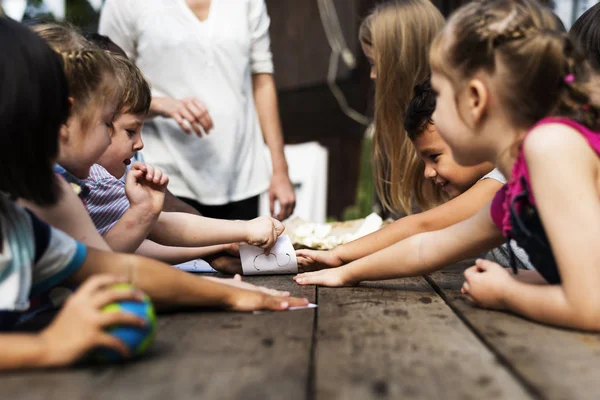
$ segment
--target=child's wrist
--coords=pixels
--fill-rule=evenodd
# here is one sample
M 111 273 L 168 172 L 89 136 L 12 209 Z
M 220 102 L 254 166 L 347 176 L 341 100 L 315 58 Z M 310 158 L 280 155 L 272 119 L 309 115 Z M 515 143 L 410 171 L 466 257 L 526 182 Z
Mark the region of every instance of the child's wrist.
M 36 367 L 56 367 L 65 364 L 60 359 L 60 358 L 56 351 L 56 347 L 51 339 L 48 335 L 48 328 L 35 336 L 32 342 L 32 355 L 35 354 L 32 358 L 33 362 Z

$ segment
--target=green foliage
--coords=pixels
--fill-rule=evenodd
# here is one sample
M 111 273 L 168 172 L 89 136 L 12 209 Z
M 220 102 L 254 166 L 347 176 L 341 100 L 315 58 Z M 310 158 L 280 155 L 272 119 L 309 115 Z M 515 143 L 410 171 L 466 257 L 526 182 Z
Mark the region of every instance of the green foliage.
M 361 148 L 361 153 L 359 179 L 357 186 L 356 200 L 355 204 L 346 208 L 343 213 L 343 220 L 350 220 L 363 218 L 370 214 L 373 210 L 374 192 L 372 165 L 372 154 L 373 142 L 372 138 L 365 136 Z

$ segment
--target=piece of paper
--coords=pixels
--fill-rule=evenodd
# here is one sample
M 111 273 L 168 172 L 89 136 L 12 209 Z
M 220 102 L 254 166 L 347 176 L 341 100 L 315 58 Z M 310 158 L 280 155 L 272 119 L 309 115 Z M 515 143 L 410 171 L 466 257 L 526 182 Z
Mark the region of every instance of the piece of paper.
M 286 311 L 293 311 L 300 310 L 317 308 L 318 307 L 316 304 L 310 303 L 308 305 L 304 306 L 300 306 L 290 307 L 285 310 Z M 270 311 L 263 310 L 259 311 L 253 311 L 253 314 L 260 314 L 268 312 L 273 312 L 275 311 Z
M 197 259 L 193 260 L 180 264 L 174 265 L 174 267 L 187 272 L 199 272 L 197 273 L 205 272 L 203 273 L 218 272 L 212 268 L 209 263 L 202 259 Z
M 244 275 L 286 274 L 294 274 L 298 272 L 295 250 L 289 237 L 285 235 L 279 237 L 276 243 L 268 255 L 264 255 L 264 249 L 257 247 L 244 244 L 240 244 L 240 256 Z

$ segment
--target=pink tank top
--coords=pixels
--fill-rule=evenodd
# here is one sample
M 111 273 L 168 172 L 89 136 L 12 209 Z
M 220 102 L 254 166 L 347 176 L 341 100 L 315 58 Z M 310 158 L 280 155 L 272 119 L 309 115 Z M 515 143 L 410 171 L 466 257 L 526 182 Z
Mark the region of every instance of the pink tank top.
M 522 146 L 521 144 L 516 161 L 513 167 L 511 179 L 507 183 L 495 196 L 491 205 L 491 216 L 493 221 L 502 232 L 504 236 L 508 235 L 512 229 L 510 217 L 510 203 L 517 194 L 522 193 L 525 188 L 523 185 L 523 177 L 527 187 L 529 204 L 535 207 L 536 203 L 531 189 L 530 180 L 528 169 Z M 541 120 L 533 127 L 528 132 L 525 137 L 535 128 L 541 125 L 557 123 L 569 126 L 581 133 L 595 151 L 600 157 L 600 134 L 591 130 L 583 125 L 567 118 L 555 117 L 549 117 Z M 517 212 L 520 212 L 519 204 L 516 204 Z

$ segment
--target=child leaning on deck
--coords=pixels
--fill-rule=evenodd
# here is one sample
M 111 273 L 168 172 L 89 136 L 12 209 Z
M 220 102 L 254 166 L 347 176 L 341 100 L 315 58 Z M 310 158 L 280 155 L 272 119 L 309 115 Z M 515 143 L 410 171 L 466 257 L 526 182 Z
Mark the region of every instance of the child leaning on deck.
M 161 171 L 142 163 L 135 163 L 127 174 L 125 182 L 120 179 L 125 173 L 133 155 L 143 148 L 141 133 L 143 122 L 148 112 L 151 98 L 149 87 L 138 68 L 124 56 L 111 55 L 116 65 L 118 83 L 123 94 L 111 132 L 111 143 L 91 169 L 87 179 L 81 181 L 64 169 L 63 175 L 67 180 L 79 183 L 87 188 L 83 197 L 88 211 L 97 228 L 113 250 L 129 252 L 142 250 L 160 260 L 171 261 L 175 253 L 185 261 L 216 253 L 226 248 L 222 243 L 241 241 L 269 247 L 273 241 L 262 242 L 262 238 L 274 232 L 280 233 L 283 225 L 269 217 L 261 217 L 251 221 L 221 221 L 194 215 L 162 212 L 162 204 L 153 208 L 155 217 L 146 223 L 139 223 L 138 213 L 132 212 L 135 207 L 144 206 L 144 199 L 137 195 L 141 187 L 137 182 L 143 176 L 152 184 L 143 187 L 153 199 L 155 193 L 164 191 L 166 187 Z M 145 242 L 147 237 L 166 246 Z M 138 249 L 143 242 L 144 249 Z M 204 245 L 209 247 L 197 248 Z
M 599 89 L 587 57 L 566 34 L 537 27 L 530 10 L 511 0 L 484 0 L 466 4 L 454 13 L 431 49 L 432 86 L 438 95 L 434 119 L 439 132 L 452 150 L 454 158 L 459 164 L 468 166 L 492 161 L 508 179 L 507 185 L 474 217 L 445 229 L 416 235 L 365 258 L 341 267 L 300 275 L 295 279 L 301 284 L 350 285 L 363 281 L 413 276 L 431 272 L 452 263 L 478 254 L 509 239 L 513 239 L 526 250 L 537 271 L 523 271 L 513 276 L 505 269 L 490 261 L 478 260 L 474 266 L 466 270 L 462 291 L 480 306 L 510 311 L 539 322 L 577 329 L 600 331 L 600 276 L 599 263 L 600 211 L 600 104 L 591 97 Z
M 102 149 L 114 111 L 109 104 L 114 86 L 111 61 L 100 50 L 86 50 L 58 54 L 26 27 L 5 18 L 0 18 L 0 52 L 12 56 L 0 58 L 0 164 L 3 172 L 0 176 L 0 305 L 2 330 L 12 330 L 29 305 L 30 297 L 63 282 L 82 286 L 66 302 L 64 308 L 46 329 L 37 334 L 0 333 L 0 369 L 47 367 L 71 364 L 95 346 L 109 347 L 127 356 L 127 346 L 103 330 L 112 325 L 143 325 L 143 320 L 126 313 L 102 313 L 103 306 L 118 300 L 140 300 L 142 294 L 136 290 L 126 291 L 110 289 L 114 283 L 128 281 L 146 292 L 157 307 L 221 307 L 240 310 L 267 309 L 279 310 L 295 304 L 307 304 L 307 300 L 269 295 L 256 289 L 249 290 L 186 274 L 160 262 L 137 256 L 103 252 L 77 242 L 39 220 L 27 211 L 13 203 L 11 199 L 17 197 L 45 206 L 51 206 L 60 200 L 58 178 L 53 174 L 52 166 L 59 152 L 58 138 L 69 138 L 77 143 L 84 158 Z M 82 86 L 76 86 L 76 76 L 83 77 L 90 97 L 83 96 Z M 76 128 L 83 124 L 89 126 L 84 135 Z M 89 108 L 82 112 L 82 104 L 87 104 Z
M 376 110 L 378 102 L 383 104 L 375 117 L 381 127 L 394 128 L 395 136 L 406 136 L 406 142 L 419 164 L 411 162 L 403 172 L 402 182 L 392 186 L 392 190 L 397 196 L 396 202 L 407 204 L 412 192 L 425 212 L 406 216 L 376 232 L 329 251 L 319 251 L 301 250 L 297 252 L 299 264 L 308 270 L 336 267 L 359 259 L 419 233 L 445 228 L 473 216 L 492 198 L 503 182 L 493 179 L 476 180 L 493 169 L 492 163 L 483 163 L 478 167 L 463 169 L 453 162 L 449 165 L 461 171 L 470 171 L 459 185 L 447 185 L 445 191 L 441 185 L 435 185 L 443 181 L 433 174 L 429 178 L 425 175 L 425 161 L 430 165 L 436 164 L 429 154 L 415 152 L 415 145 L 430 137 L 439 138 L 432 124 L 433 134 L 427 128 L 424 135 L 419 135 L 417 143 L 411 139 L 406 131 L 409 125 L 416 125 L 410 119 L 425 125 L 431 114 L 433 105 L 428 109 L 419 109 L 427 104 L 427 96 L 412 101 L 421 101 L 422 105 L 413 110 L 409 108 L 402 111 L 404 124 L 397 127 L 400 111 L 395 99 L 399 92 L 404 96 L 403 83 L 395 82 L 405 78 L 406 63 L 415 63 L 418 58 L 411 54 L 410 62 L 404 61 L 408 53 L 398 53 L 401 44 L 409 40 L 411 30 L 415 28 L 417 41 L 426 41 L 428 36 L 418 30 L 425 14 L 417 12 L 420 8 L 394 6 L 390 4 L 385 8 L 379 9 L 363 22 L 361 30 L 361 44 L 372 65 L 371 76 L 385 95 L 376 98 Z M 541 6 L 534 0 L 518 0 L 517 4 L 530 10 L 536 25 L 553 29 L 564 29 L 550 9 Z M 507 265 L 503 250 L 500 248 L 492 252 L 496 259 Z M 427 80 L 426 76 L 412 88 L 405 107 L 409 104 L 414 92 Z M 452 157 L 446 146 L 447 151 L 441 158 L 443 168 Z M 414 66 L 412 68 L 429 70 L 427 65 Z M 395 158 L 393 169 L 402 168 Z M 525 252 L 519 251 L 520 259 L 526 260 Z M 398 24 L 406 19 L 408 23 L 402 28 Z M 501 174 L 493 173 L 491 177 L 500 178 Z M 388 136 L 382 135 L 382 141 Z M 433 173 L 430 167 L 428 174 Z M 413 6 L 420 4 L 416 1 Z

